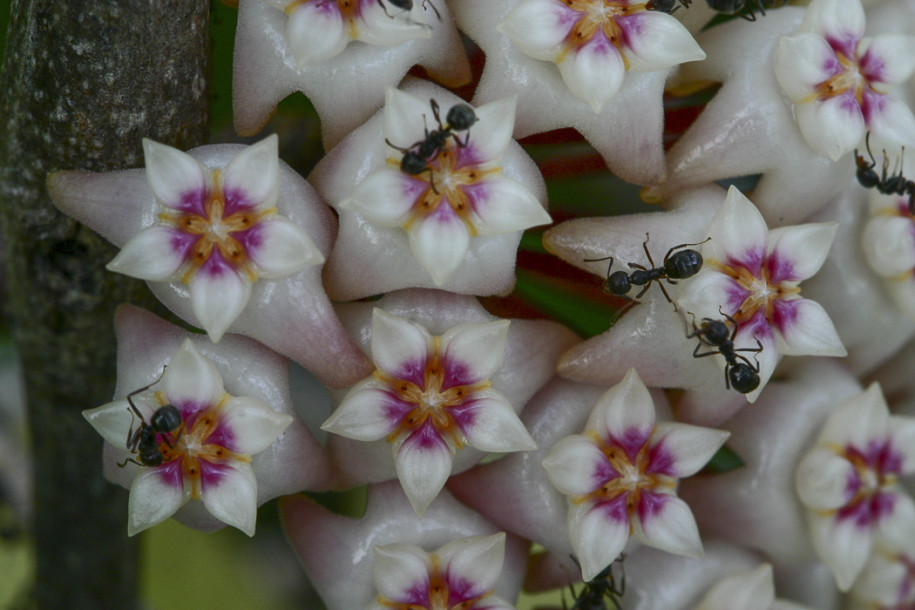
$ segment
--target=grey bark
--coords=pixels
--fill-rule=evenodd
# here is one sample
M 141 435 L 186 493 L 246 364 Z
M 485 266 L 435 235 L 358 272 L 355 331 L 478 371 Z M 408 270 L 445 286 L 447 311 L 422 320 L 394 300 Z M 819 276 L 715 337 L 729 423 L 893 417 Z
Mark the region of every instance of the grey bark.
M 136 604 L 136 546 L 126 535 L 127 493 L 102 479 L 100 438 L 82 418 L 81 410 L 111 401 L 115 376 L 115 344 L 112 325 L 113 310 L 122 302 L 147 303 L 148 293 L 142 284 L 105 271 L 104 265 L 117 252 L 94 233 L 56 212 L 48 197 L 44 183 L 48 172 L 63 169 L 102 171 L 142 166 L 142 136 L 184 149 L 204 143 L 207 136 L 209 2 L 202 0 L 13 0 L 7 51 L 0 76 L 0 220 L 8 296 L 5 310 L 25 372 L 34 462 L 34 495 L 32 529 L 38 558 L 33 601 L 40 608 L 130 608 Z

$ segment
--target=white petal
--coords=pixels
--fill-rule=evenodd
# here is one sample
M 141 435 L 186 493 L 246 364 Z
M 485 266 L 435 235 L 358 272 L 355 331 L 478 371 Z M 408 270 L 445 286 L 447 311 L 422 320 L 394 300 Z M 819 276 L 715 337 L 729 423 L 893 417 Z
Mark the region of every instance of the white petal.
M 555 0 L 525 0 L 513 8 L 496 28 L 501 33 L 508 37 L 511 41 L 522 53 L 539 60 L 553 61 L 561 51 L 561 45 L 579 15 Z
M 899 474 L 904 475 L 912 474 L 915 470 L 915 418 L 907 416 L 891 416 L 889 421 L 890 447 L 898 454 L 902 461 L 900 467 Z
M 872 111 L 867 118 L 867 126 L 872 132 L 872 144 L 877 142 L 890 149 L 910 145 L 915 139 L 915 117 L 909 107 L 904 103 L 894 98 L 887 96 L 880 96 L 880 103 L 871 104 Z
M 852 594 L 855 599 L 864 600 L 874 603 L 879 607 L 892 608 L 899 600 L 899 593 L 906 584 L 908 573 L 906 565 L 901 561 L 889 557 L 883 552 L 878 551 L 871 555 L 861 575 L 855 582 Z
M 915 36 L 904 34 L 888 34 L 880 35 L 874 38 L 864 38 L 858 48 L 860 69 L 868 77 L 873 80 L 892 85 L 904 82 L 910 77 L 915 69 Z
M 217 468 L 206 468 L 202 463 L 201 498 L 206 508 L 212 515 L 224 523 L 235 527 L 252 537 L 255 532 L 257 507 L 257 484 L 254 471 L 250 464 L 229 461 L 223 463 Z
M 430 275 L 437 286 L 441 286 L 463 261 L 469 246 L 469 238 L 468 231 L 462 220 L 449 210 L 443 209 L 449 206 L 439 205 L 439 211 L 416 222 L 408 233 L 410 246 L 414 257 Z
M 676 496 L 668 494 L 647 493 L 643 490 L 638 509 L 633 515 L 633 534 L 647 545 L 675 554 L 699 557 L 703 555 L 703 548 L 695 520 L 688 505 Z
M 710 222 L 707 233 L 711 240 L 702 246 L 703 257 L 707 260 L 716 260 L 722 263 L 729 263 L 742 265 L 755 274 L 760 267 L 768 245 L 769 233 L 767 225 L 762 215 L 753 203 L 734 186 L 731 186 L 723 203 Z
M 608 512 L 609 508 L 605 505 L 596 507 L 590 503 L 569 506 L 568 521 L 570 541 L 582 570 L 582 578 L 586 581 L 593 579 L 597 574 L 615 560 L 623 550 L 629 538 L 630 527 L 628 518 L 619 519 L 615 513 L 613 517 Z M 625 515 L 625 503 L 621 505 L 622 514 Z
M 658 473 L 677 478 L 689 477 L 702 469 L 730 436 L 730 432 L 703 427 L 671 422 L 661 422 L 656 425 L 650 444 L 653 457 L 647 471 L 654 474 Z M 660 462 L 666 466 L 662 469 L 657 468 Z M 656 455 L 663 451 L 663 455 Z
M 105 266 L 108 270 L 149 281 L 166 281 L 176 274 L 185 261 L 188 248 L 193 242 L 183 243 L 181 231 L 157 224 L 143 230 L 127 242 L 115 258 Z
M 821 444 L 842 446 L 851 445 L 863 451 L 873 441 L 883 442 L 888 432 L 889 410 L 878 383 L 872 383 L 865 391 L 849 398 L 836 406 L 827 419 L 820 431 L 817 442 Z
M 769 283 L 785 281 L 804 280 L 813 276 L 821 267 L 829 252 L 838 228 L 838 223 L 811 223 L 778 228 L 771 231 L 769 237 L 767 264 L 770 272 Z
M 798 126 L 804 138 L 813 150 L 836 161 L 854 149 L 864 136 L 866 127 L 860 107 L 849 93 L 823 100 L 819 99 L 797 104 L 795 110 Z
M 557 65 L 564 81 L 573 94 L 590 105 L 595 114 L 599 114 L 606 102 L 616 95 L 623 81 L 625 70 L 623 58 L 613 45 L 602 35 L 596 35 L 587 43 L 576 51 L 569 51 Z
M 764 563 L 756 569 L 741 572 L 732 575 L 720 581 L 707 593 L 698 606 L 698 610 L 751 610 L 770 609 L 775 597 L 774 582 L 772 564 Z
M 185 491 L 180 469 L 173 466 L 162 468 L 141 468 L 131 486 L 128 504 L 128 535 L 132 536 L 169 518 L 189 499 L 190 493 Z
M 570 496 L 583 496 L 600 487 L 612 472 L 607 459 L 599 448 L 584 435 L 572 435 L 564 438 L 555 444 L 547 456 L 543 459 L 542 464 L 550 481 L 560 493 Z
M 390 544 L 374 547 L 374 559 L 373 568 L 375 585 L 378 593 L 394 601 L 405 602 L 410 598 L 411 591 L 422 590 L 428 590 L 429 573 L 431 568 L 429 554 L 417 546 L 408 544 Z
M 788 97 L 795 102 L 800 102 L 815 92 L 815 87 L 835 74 L 839 65 L 834 51 L 823 37 L 812 33 L 803 33 L 792 36 L 781 37 L 774 58 L 774 72 L 779 84 Z
M 208 334 L 211 341 L 217 343 L 228 328 L 237 318 L 247 305 L 251 294 L 251 283 L 242 277 L 233 269 L 226 264 L 218 265 L 204 265 L 196 272 L 190 284 L 189 289 L 193 311 L 200 324 Z
M 476 228 L 481 235 L 497 235 L 521 230 L 538 225 L 549 224 L 553 221 L 538 200 L 526 187 L 511 179 L 499 176 L 479 183 L 463 190 L 471 199 L 473 210 L 479 218 Z
M 617 21 L 625 33 L 628 45 L 623 50 L 630 62 L 630 69 L 643 72 L 665 69 L 682 63 L 706 59 L 706 55 L 687 29 L 673 16 L 666 13 L 655 11 L 643 11 L 621 18 Z
M 418 515 L 422 515 L 441 490 L 452 471 L 453 456 L 451 450 L 430 425 L 411 436 L 396 450 L 395 461 L 397 475 L 414 510 Z
M 212 362 L 201 354 L 190 339 L 186 339 L 179 350 L 170 360 L 163 375 L 162 383 L 166 397 L 173 404 L 180 407 L 191 406 L 202 409 L 216 404 L 223 396 L 225 392 L 221 375 Z
M 310 237 L 289 219 L 279 216 L 275 216 L 259 223 L 253 228 L 246 232 L 242 242 L 263 277 L 270 278 L 280 278 L 311 266 L 323 263 L 325 259 Z
M 820 516 L 812 511 L 808 515 L 809 529 L 813 544 L 818 556 L 828 566 L 836 580 L 838 588 L 842 591 L 848 591 L 863 567 L 871 550 L 873 540 L 870 530 L 861 528 L 855 525 L 854 520 L 837 521 L 833 516 Z
M 251 397 L 231 397 L 224 405 L 220 414 L 225 425 L 231 430 L 232 450 L 251 455 L 262 452 L 274 442 L 279 436 L 293 421 L 293 417 L 287 414 L 277 412 L 259 400 Z
M 530 436 L 517 414 L 505 397 L 496 390 L 490 388 L 476 392 L 457 409 L 460 413 L 458 424 L 472 446 L 483 451 L 498 452 L 531 451 L 537 448 L 536 444 Z
M 448 543 L 435 552 L 448 576 L 449 583 L 454 584 L 461 583 L 462 590 L 466 588 L 461 597 L 468 599 L 482 595 L 491 590 L 498 580 L 502 570 L 505 552 L 505 533 L 501 532 L 490 536 L 473 536 Z
M 83 416 L 92 426 L 109 444 L 120 449 L 126 449 L 126 443 L 132 426 L 134 433 L 141 422 L 132 413 L 127 399 L 120 399 L 95 408 L 82 411 Z M 152 397 L 150 393 L 133 396 L 132 400 L 146 421 L 159 405 Z
M 470 323 L 452 327 L 440 336 L 440 350 L 444 375 L 442 390 L 458 385 L 471 384 L 487 380 L 502 367 L 510 320 L 497 320 L 489 323 Z
M 383 118 L 383 131 L 385 138 L 394 144 L 403 148 L 408 148 L 424 139 L 424 128 L 436 128 L 431 106 L 428 100 L 423 101 L 411 95 L 389 86 L 386 90 L 386 97 Z M 395 159 L 399 164 L 402 154 L 394 149 L 389 149 L 388 159 Z
M 385 10 L 378 2 L 361 3 L 360 12 L 360 18 L 355 20 L 356 34 L 355 39 L 368 44 L 383 46 L 394 46 L 410 40 L 431 37 L 433 29 L 422 20 L 421 2 L 414 2 L 413 14 L 399 15 L 399 8 L 388 5 L 388 15 Z
M 373 223 L 387 227 L 401 226 L 418 198 L 429 185 L 407 175 L 399 170 L 384 168 L 371 174 L 356 186 L 349 198 L 339 203 L 340 208 L 353 210 Z
M 684 312 L 689 323 L 695 322 L 697 326 L 701 326 L 703 317 L 715 320 L 723 319 L 722 312 L 729 315 L 735 312 L 748 294 L 732 277 L 706 266 L 697 275 L 684 282 L 677 301 L 678 305 Z
M 432 346 L 432 336 L 424 327 L 409 320 L 392 315 L 379 308 L 374 308 L 372 322 L 372 359 L 377 368 L 396 378 L 409 380 L 420 387 L 424 387 L 424 378 L 427 361 L 431 356 Z
M 909 495 L 897 488 L 892 488 L 885 491 L 885 495 L 891 497 L 891 507 L 888 513 L 877 514 L 877 526 L 878 542 L 883 544 L 898 545 L 911 544 L 915 537 L 915 503 Z M 884 498 L 885 502 L 889 498 Z
M 515 126 L 515 117 L 517 101 L 516 95 L 494 101 L 481 106 L 475 110 L 477 120 L 467 133 L 469 138 L 468 144 L 462 151 L 462 157 L 473 161 L 483 168 L 495 166 L 501 159 L 509 146 Z
M 186 153 L 172 147 L 144 138 L 143 143 L 147 177 L 154 195 L 159 202 L 171 208 L 184 209 L 192 209 L 202 212 L 209 186 L 210 172 L 198 161 Z
M 867 261 L 872 270 L 882 277 L 892 278 L 901 274 L 911 272 L 915 266 L 915 224 L 911 219 L 900 216 L 879 215 L 871 218 L 865 226 L 861 239 L 861 245 Z
M 650 436 L 655 422 L 655 410 L 653 401 L 647 389 L 634 368 L 630 368 L 620 382 L 603 394 L 592 412 L 586 425 L 587 430 L 594 432 L 604 440 L 610 438 L 618 444 L 624 439 L 628 442 L 622 445 L 627 452 L 632 451 L 631 459 Z
M 265 139 L 244 149 L 231 160 L 224 170 L 223 179 L 223 192 L 226 199 L 226 209 L 227 215 L 235 212 L 235 206 L 248 207 L 271 207 L 276 201 L 279 188 L 279 172 L 278 137 L 274 134 Z
M 355 385 L 346 395 L 332 415 L 322 424 L 321 429 L 349 438 L 362 441 L 374 441 L 385 437 L 395 429 L 401 418 L 396 415 L 402 411 L 406 411 L 407 407 L 399 403 L 386 384 L 372 376 Z
M 309 2 L 296 8 L 288 18 L 287 33 L 289 47 L 296 59 L 299 68 L 318 63 L 337 56 L 346 46 L 349 40 L 341 13 L 335 2 Z
M 854 466 L 847 460 L 839 456 L 833 450 L 818 446 L 807 453 L 798 465 L 795 476 L 795 489 L 802 502 L 811 510 L 830 510 L 837 509 L 849 502 L 848 487 L 850 477 L 855 476 Z
M 837 41 L 849 41 L 846 46 L 850 46 L 852 52 L 846 52 L 845 55 L 851 57 L 857 45 L 857 41 L 863 36 L 865 25 L 865 13 L 860 0 L 813 0 L 808 6 L 801 25 L 801 31 L 817 33 L 825 38 Z
M 775 301 L 773 324 L 780 332 L 778 336 L 779 351 L 785 355 L 838 356 L 845 356 L 847 353 L 829 316 L 820 304 L 808 299 L 797 299 L 788 301 Z

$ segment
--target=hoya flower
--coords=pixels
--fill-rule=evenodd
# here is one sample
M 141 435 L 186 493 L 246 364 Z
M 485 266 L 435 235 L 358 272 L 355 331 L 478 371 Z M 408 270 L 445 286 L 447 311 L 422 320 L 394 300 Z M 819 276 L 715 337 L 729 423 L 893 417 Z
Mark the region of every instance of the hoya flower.
M 280 500 L 280 511 L 286 535 L 299 557 L 303 568 L 329 610 L 350 610 L 377 606 L 379 593 L 396 600 L 408 580 L 418 586 L 414 594 L 419 598 L 430 592 L 428 577 L 434 567 L 461 574 L 466 580 L 467 587 L 456 586 L 456 580 L 442 573 L 453 599 L 468 601 L 464 596 L 481 594 L 492 589 L 492 594 L 467 608 L 511 608 L 500 601 L 517 598 L 527 563 L 529 543 L 518 537 L 501 533 L 497 527 L 444 491 L 421 517 L 416 515 L 398 483 L 391 481 L 368 486 L 365 514 L 357 519 L 332 513 L 304 495 L 292 495 Z M 433 566 L 429 552 L 406 566 L 396 560 L 404 555 L 384 553 L 379 558 L 371 549 L 405 547 L 427 549 L 438 556 L 439 566 Z M 461 608 L 457 601 L 437 608 Z M 385 608 L 408 608 L 398 602 Z M 449 548 L 457 552 L 441 555 L 442 550 Z M 379 577 L 386 582 L 374 583 Z M 431 602 L 437 599 L 433 591 Z
M 915 606 L 915 549 L 911 539 L 888 541 L 875 547 L 851 591 L 852 608 L 868 609 L 872 608 L 887 609 L 903 609 Z
M 521 0 L 497 27 L 521 52 L 536 59 L 555 63 L 565 83 L 575 96 L 588 103 L 596 114 L 600 113 L 605 103 L 619 91 L 628 70 L 647 72 L 666 69 L 681 63 L 705 59 L 705 54 L 685 27 L 674 17 L 664 12 L 647 10 L 646 4 L 627 0 Z
M 324 261 L 310 237 L 288 219 L 278 214 L 275 205 L 279 189 L 278 139 L 275 135 L 242 151 L 222 170 L 211 170 L 193 157 L 177 149 L 145 139 L 144 146 L 147 174 L 152 191 L 160 207 L 156 222 L 133 237 L 108 265 L 108 269 L 149 281 L 165 282 L 180 281 L 189 293 L 193 312 L 213 341 L 217 342 L 249 302 L 252 284 L 261 277 L 279 278 Z
M 874 383 L 864 392 L 841 403 L 834 409 L 820 431 L 815 446 L 807 452 L 798 465 L 795 482 L 797 494 L 806 508 L 813 545 L 818 555 L 831 569 L 841 590 L 848 591 L 866 563 L 876 540 L 911 540 L 915 534 L 915 503 L 899 486 L 898 477 L 915 473 L 915 422 L 912 418 L 890 415 L 879 385 Z
M 807 9 L 798 34 L 781 38 L 775 55 L 774 70 L 781 88 L 793 103 L 799 129 L 811 148 L 835 161 L 856 147 L 862 140 L 866 131 L 872 131 L 876 139 L 887 144 L 903 145 L 915 141 L 915 117 L 904 103 L 888 95 L 893 87 L 908 80 L 915 68 L 915 36 L 900 34 L 886 34 L 865 38 L 865 14 L 860 0 L 813 0 Z
M 469 111 L 475 119 L 467 129 L 450 130 L 446 116 L 461 100 L 430 84 L 410 80 L 407 93 L 389 88 L 383 118 L 378 115 L 329 153 L 309 177 L 326 199 L 340 211 L 340 234 L 326 269 L 328 290 L 335 298 L 349 300 L 405 287 L 440 287 L 455 292 L 490 295 L 507 292 L 513 286 L 516 249 L 523 229 L 551 221 L 544 208 L 545 188 L 537 167 L 511 139 L 514 122 L 514 99 L 503 99 Z M 422 171 L 412 174 L 401 167 L 406 154 L 417 157 Z M 443 134 L 438 146 L 422 146 L 431 130 Z
M 861 245 L 870 269 L 884 280 L 884 284 L 901 312 L 910 318 L 915 319 L 915 246 L 915 219 L 909 211 L 908 197 L 875 193 L 870 197 L 870 214 L 861 236 Z
M 737 573 L 723 579 L 710 589 L 700 603 L 696 606 L 696 610 L 802 610 L 806 607 L 794 603 L 776 599 L 772 564 L 763 563 L 758 568 Z
M 454 454 L 466 445 L 488 452 L 505 452 L 529 450 L 536 447 L 508 400 L 492 387 L 491 377 L 502 366 L 509 324 L 508 320 L 458 325 L 435 337 L 422 325 L 375 308 L 372 315 L 371 355 L 376 367 L 374 373 L 349 391 L 333 415 L 323 424 L 322 429 L 360 441 L 376 441 L 384 438 L 391 446 L 397 475 L 416 512 L 421 515 L 438 493 L 451 473 Z
M 52 173 L 47 184 L 54 203 L 63 211 L 84 223 L 123 250 L 109 264 L 109 269 L 147 280 L 153 293 L 176 314 L 194 326 L 204 328 L 215 343 L 227 332 L 247 334 L 303 365 L 332 387 L 345 387 L 365 375 L 370 363 L 344 332 L 322 287 L 320 264 L 330 249 L 337 229 L 333 214 L 304 180 L 278 159 L 276 135 L 251 146 L 219 145 L 201 147 L 186 153 L 145 139 L 146 168 L 103 173 L 69 171 Z
M 225 391 L 222 376 L 214 364 L 201 353 L 190 339 L 185 339 L 180 348 L 168 361 L 164 371 L 151 385 L 132 390 L 126 397 L 84 412 L 86 419 L 120 453 L 118 467 L 129 468 L 132 479 L 130 486 L 128 533 L 133 535 L 170 517 L 189 500 L 200 500 L 212 517 L 254 535 L 258 497 L 258 487 L 251 457 L 267 450 L 293 421 L 293 416 L 276 411 L 257 398 L 246 396 L 232 396 Z M 170 408 L 176 419 L 167 426 L 155 423 Z
M 759 366 L 760 386 L 746 397 L 751 401 L 755 400 L 774 370 L 780 355 L 811 355 L 844 356 L 846 352 L 828 315 L 818 303 L 801 297 L 801 282 L 815 274 L 824 262 L 837 229 L 836 223 L 812 223 L 769 230 L 764 219 L 755 207 L 739 190 L 732 186 L 724 203 L 712 219 L 707 232 L 711 240 L 700 246 L 704 262 L 702 270 L 683 285 L 678 301 L 680 308 L 690 316 L 720 320 L 730 317 L 738 327 L 734 342 L 738 349 L 762 349 L 751 357 Z
M 697 473 L 724 443 L 730 433 L 680 423 L 656 422 L 653 400 L 633 368 L 621 382 L 606 392 L 593 409 L 583 433 L 566 437 L 557 443 L 542 462 L 553 485 L 569 498 L 568 521 L 569 536 L 585 580 L 592 579 L 619 555 L 631 535 L 646 544 L 673 553 L 697 556 L 702 555 L 702 544 L 690 507 L 676 496 L 678 479 Z
M 320 116 L 325 148 L 329 149 L 383 105 L 385 86 L 396 86 L 413 66 L 421 66 L 438 80 L 453 87 L 470 82 L 471 72 L 465 49 L 446 2 L 414 0 L 408 11 L 388 0 L 239 0 L 239 6 L 233 65 L 233 113 L 236 129 L 241 135 L 253 135 L 261 130 L 276 110 L 276 103 L 297 90 L 308 97 Z
M 366 610 L 382 610 L 393 607 L 407 607 L 411 610 L 453 608 L 472 610 L 511 610 L 514 606 L 493 593 L 493 587 L 501 572 L 505 549 L 505 533 L 500 533 L 489 536 L 475 536 L 453 541 L 429 553 L 413 544 L 392 544 L 374 547 L 374 579 L 379 594 L 376 599 Z
M 373 45 L 386 46 L 396 45 L 411 39 L 431 37 L 432 27 L 426 23 L 426 15 L 421 2 L 415 2 L 410 10 L 401 9 L 375 0 L 263 0 L 286 14 L 287 18 L 286 34 L 288 43 L 299 68 L 335 57 L 353 40 Z

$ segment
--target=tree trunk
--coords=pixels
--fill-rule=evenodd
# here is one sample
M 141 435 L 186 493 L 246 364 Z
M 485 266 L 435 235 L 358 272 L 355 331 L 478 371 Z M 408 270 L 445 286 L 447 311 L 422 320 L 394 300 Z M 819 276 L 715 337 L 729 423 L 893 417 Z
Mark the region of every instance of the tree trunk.
M 0 220 L 8 296 L 5 308 L 25 375 L 34 464 L 34 498 L 31 524 L 37 559 L 34 600 L 40 608 L 128 608 L 136 606 L 136 546 L 126 535 L 127 493 L 102 479 L 101 439 L 83 419 L 80 411 L 111 401 L 115 376 L 115 343 L 111 318 L 118 304 L 129 301 L 148 306 L 150 297 L 143 284 L 106 271 L 104 266 L 116 253 L 112 246 L 87 229 L 57 212 L 46 193 L 45 182 L 48 172 L 64 169 L 103 171 L 143 166 L 141 138 L 146 137 L 184 149 L 204 143 L 207 136 L 209 64 L 208 53 L 209 2 L 198 0 L 13 0 L 7 50 L 0 77 Z

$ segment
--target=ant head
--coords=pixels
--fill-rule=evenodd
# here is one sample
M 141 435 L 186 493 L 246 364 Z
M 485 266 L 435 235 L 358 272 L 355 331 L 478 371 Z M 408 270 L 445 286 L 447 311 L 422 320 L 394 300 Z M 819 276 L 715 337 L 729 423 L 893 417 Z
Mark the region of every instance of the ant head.
M 706 341 L 711 344 L 717 346 L 723 345 L 730 338 L 730 332 L 726 324 L 719 320 L 714 320 L 706 318 L 703 322 L 702 329 L 702 333 Z
M 154 412 L 150 420 L 150 426 L 155 432 L 162 433 L 166 433 L 171 432 L 179 428 L 182 422 L 182 417 L 178 409 L 170 403 L 161 407 Z
M 401 161 L 401 171 L 409 175 L 418 175 L 427 170 L 427 162 L 415 152 L 411 151 L 407 151 L 404 155 Z
M 701 269 L 703 264 L 703 257 L 697 250 L 689 249 L 685 249 L 672 254 L 664 263 L 664 271 L 668 278 L 675 279 L 686 279 L 691 277 L 698 273 Z
M 452 131 L 462 131 L 470 128 L 477 120 L 475 113 L 472 107 L 466 104 L 461 103 L 452 106 L 448 112 L 446 119 L 447 124 Z
M 749 364 L 740 362 L 728 368 L 728 378 L 732 387 L 737 391 L 743 394 L 749 393 L 756 389 L 760 383 L 760 378 L 757 371 L 752 368 Z
M 604 283 L 604 291 L 613 295 L 623 295 L 629 292 L 631 288 L 631 283 L 629 277 L 625 271 L 620 270 L 609 275 Z

